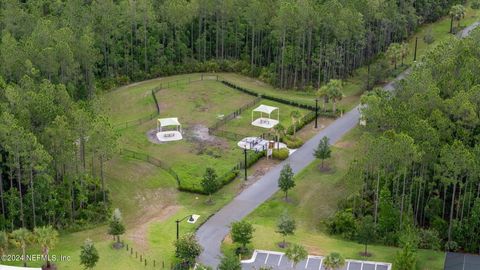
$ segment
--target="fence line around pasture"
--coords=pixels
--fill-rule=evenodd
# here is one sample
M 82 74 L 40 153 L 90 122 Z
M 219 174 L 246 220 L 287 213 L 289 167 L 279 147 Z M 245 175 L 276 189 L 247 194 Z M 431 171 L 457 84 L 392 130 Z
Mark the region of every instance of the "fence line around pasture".
M 206 80 L 214 80 L 218 81 L 219 79 L 218 75 L 208 75 L 202 74 L 197 77 L 193 78 L 189 77 L 163 83 L 160 83 L 160 85 L 150 90 L 155 106 L 155 112 L 147 116 L 140 118 L 119 123 L 114 125 L 114 129 L 119 130 L 125 129 L 133 126 L 137 126 L 149 121 L 150 121 L 160 114 L 161 110 L 156 94 L 162 90 L 170 88 L 174 86 L 178 87 L 182 85 L 187 85 L 191 83 Z
M 158 261 L 154 259 L 147 259 L 147 256 L 140 252 L 135 250 L 132 246 L 133 245 L 125 244 L 122 240 L 123 247 L 126 251 L 129 256 L 135 259 L 139 259 L 139 261 L 145 268 L 164 269 L 174 269 L 173 264 L 170 264 L 170 266 L 166 265 L 165 260 L 160 260 Z
M 212 134 L 221 127 L 225 125 L 226 125 L 226 123 L 234 119 L 238 116 L 240 115 L 246 110 L 258 104 L 262 99 L 262 97 L 257 97 L 257 98 L 237 109 L 233 112 L 225 116 L 221 119 L 217 121 L 212 125 L 207 129 L 209 129 L 209 133 Z
M 239 86 L 229 81 L 222 77 L 217 80 L 231 88 L 253 96 L 259 97 L 276 102 L 295 107 L 315 112 L 318 109 L 318 116 L 334 118 L 343 113 L 343 110 L 337 110 L 337 113 L 330 110 L 320 110 L 320 109 L 315 106 L 310 105 L 303 103 L 297 102 L 292 100 L 286 99 L 280 97 L 262 93 L 249 89 Z
M 158 159 L 147 154 L 137 152 L 129 149 L 121 148 L 120 151 L 120 155 L 131 158 L 139 160 L 145 161 L 168 172 L 176 181 L 178 186 L 181 186 L 181 182 L 180 178 L 176 172 L 168 165 L 159 159 Z
M 209 133 L 213 135 L 226 138 L 231 140 L 238 141 L 248 136 L 221 129 L 221 127 L 244 112 L 246 110 L 258 104 L 263 98 L 292 106 L 310 110 L 310 112 L 302 117 L 296 124 L 297 131 L 315 119 L 315 107 L 287 100 L 266 95 L 262 95 L 251 90 L 240 87 L 219 78 L 218 75 L 206 75 L 202 74 L 198 79 L 190 77 L 169 82 L 163 83 L 150 90 L 156 107 L 156 111 L 148 116 L 138 119 L 125 122 L 114 127 L 121 129 L 133 126 L 140 125 L 153 119 L 160 114 L 160 107 L 156 95 L 161 90 L 188 84 L 204 80 L 214 80 L 219 81 L 231 88 L 232 88 L 257 97 L 255 99 L 239 108 L 226 116 L 209 127 Z M 141 153 L 128 149 L 123 148 L 120 152 L 121 155 L 135 159 L 145 161 L 168 172 L 177 182 L 178 190 L 183 191 L 204 194 L 202 188 L 195 185 L 191 187 L 182 185 L 182 181 L 178 175 L 169 165 L 158 159 L 147 154 Z M 243 161 L 238 162 L 227 172 L 219 177 L 221 184 L 219 188 L 229 183 L 237 178 L 241 169 L 254 165 L 260 158 L 264 156 L 266 151 L 264 150 L 259 152 L 251 153 L 247 158 L 247 164 Z M 269 133 L 264 133 L 257 137 L 267 138 L 273 135 Z M 291 125 L 286 131 L 287 134 L 294 132 Z

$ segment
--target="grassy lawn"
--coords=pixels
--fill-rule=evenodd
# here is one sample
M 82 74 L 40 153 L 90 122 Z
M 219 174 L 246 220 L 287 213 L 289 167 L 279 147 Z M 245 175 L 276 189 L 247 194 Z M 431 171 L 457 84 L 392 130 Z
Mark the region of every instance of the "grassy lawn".
M 284 201 L 284 194 L 279 192 L 249 215 L 246 220 L 254 224 L 255 230 L 252 248 L 282 251 L 277 245 L 282 239 L 280 235 L 276 233 L 276 223 L 278 218 L 284 211 L 288 211 L 297 220 L 297 230 L 294 236 L 286 238 L 289 242 L 300 243 L 306 247 L 310 254 L 325 255 L 333 251 L 340 252 L 344 257 L 352 259 L 362 259 L 359 253 L 363 250 L 363 245 L 352 241 L 348 241 L 328 235 L 324 230 L 323 222 L 334 213 L 337 208 L 338 202 L 359 189 L 359 184 L 347 180 L 345 176 L 349 163 L 356 153 L 355 146 L 361 132 L 359 129 L 355 129 L 333 147 L 333 154 L 331 159 L 325 164 L 331 169 L 327 172 L 321 172 L 319 168 L 321 162 L 317 161 L 312 163 L 296 177 L 297 185 L 289 194 L 290 199 L 288 203 Z M 424 250 L 418 252 L 419 269 L 443 269 L 444 253 Z M 396 252 L 400 249 L 379 245 L 371 245 L 368 250 L 374 254 L 369 260 L 378 261 L 393 262 Z M 234 248 L 228 237 L 223 245 L 223 250 L 230 253 Z
M 198 188 L 202 177 L 207 167 L 215 168 L 219 177 L 231 170 L 242 158 L 243 152 L 237 147 L 237 142 L 223 138 L 214 138 L 208 137 L 208 127 L 217 121 L 219 115 L 226 115 L 238 108 L 252 101 L 255 97 L 243 93 L 230 88 L 214 80 L 204 80 L 185 84 L 171 84 L 170 87 L 159 91 L 156 95 L 161 110 L 159 118 L 170 117 L 178 117 L 184 131 L 184 140 L 180 141 L 161 144 L 152 143 L 146 134 L 156 128 L 156 118 L 150 121 L 137 126 L 130 127 L 120 132 L 120 146 L 124 148 L 147 154 L 161 160 L 174 170 L 180 178 L 181 187 L 189 187 Z M 228 125 L 228 130 L 242 134 L 246 134 L 250 136 L 256 136 L 266 131 L 252 126 L 250 122 L 251 110 L 247 110 L 242 117 L 232 121 Z M 294 107 L 265 100 L 261 103 L 280 107 L 281 120 L 287 128 L 291 124 L 290 114 Z M 152 87 L 151 82 L 111 92 L 120 95 L 132 91 L 138 95 L 148 87 Z M 153 104 L 147 104 L 142 106 L 154 110 Z M 126 111 L 130 111 L 130 105 L 123 107 Z M 307 114 L 307 110 L 300 110 L 303 114 Z M 144 99 L 154 99 L 147 95 Z M 115 102 L 116 98 L 112 98 L 110 102 Z M 119 114 L 127 114 L 123 112 Z
M 180 75 L 154 79 L 136 83 L 121 87 L 106 93 L 103 97 L 105 101 L 106 109 L 109 113 L 110 118 L 113 124 L 119 124 L 151 115 L 156 110 L 152 96 L 150 91 L 155 87 L 179 80 L 199 79 L 201 75 L 199 74 L 190 74 L 186 75 Z
M 272 130 L 267 129 L 254 126 L 251 123 L 252 121 L 252 109 L 245 111 L 238 117 L 230 121 L 221 129 L 239 134 L 251 136 L 258 136 L 263 133 L 268 132 L 272 132 Z M 279 108 L 279 115 L 280 123 L 286 128 L 292 125 L 291 112 L 297 110 L 301 113 L 302 117 L 307 114 L 311 111 L 290 106 L 280 103 L 268 100 L 262 99 L 260 103 L 257 105 L 255 107 L 261 104 L 266 105 L 277 107 Z M 271 116 L 272 119 L 277 119 L 277 111 L 274 111 Z M 260 117 L 260 113 L 256 112 L 253 115 L 254 120 Z M 265 113 L 263 117 L 267 117 Z
M 449 33 L 451 20 L 448 16 L 434 23 L 426 24 L 419 28 L 417 32 L 409 40 L 409 46 L 410 56 L 404 61 L 408 64 L 412 64 L 416 38 L 418 38 L 417 56 L 417 60 L 429 50 L 441 42 L 448 39 L 454 37 Z M 466 10 L 466 14 L 465 18 L 460 21 L 461 28 L 467 26 L 479 20 L 480 10 L 475 10 L 468 7 Z M 430 32 L 436 40 L 432 44 L 427 44 L 424 40 L 425 35 Z M 457 22 L 454 22 L 454 27 L 455 27 Z

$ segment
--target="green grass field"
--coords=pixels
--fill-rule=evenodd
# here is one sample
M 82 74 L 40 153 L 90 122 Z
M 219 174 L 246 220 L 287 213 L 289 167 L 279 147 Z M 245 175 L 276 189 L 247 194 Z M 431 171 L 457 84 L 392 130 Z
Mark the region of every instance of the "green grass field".
M 252 120 L 252 109 L 245 111 L 238 117 L 228 122 L 222 129 L 227 131 L 250 136 L 258 136 L 264 133 L 272 133 L 272 130 L 254 126 L 251 124 Z M 260 104 L 272 106 L 279 108 L 279 115 L 280 123 L 286 128 L 292 125 L 291 112 L 297 109 L 303 117 L 311 111 L 290 106 L 280 103 L 268 100 L 262 99 L 260 103 L 253 107 L 259 106 Z M 260 117 L 260 113 L 257 112 L 253 114 L 253 120 L 254 120 Z M 277 111 L 274 111 L 271 116 L 272 119 L 277 119 Z M 267 117 L 264 113 L 263 117 Z
M 284 211 L 288 211 L 297 221 L 297 230 L 294 236 L 288 237 L 287 241 L 304 245 L 308 250 L 310 254 L 325 255 L 335 251 L 341 253 L 344 257 L 352 259 L 362 259 L 359 253 L 363 250 L 364 246 L 358 243 L 331 236 L 324 232 L 323 221 L 335 213 L 339 201 L 359 189 L 359 183 L 353 183 L 346 180 L 345 176 L 349 163 L 355 155 L 355 145 L 361 131 L 357 129 L 351 132 L 340 142 L 333 147 L 333 156 L 326 164 L 330 169 L 327 173 L 319 170 L 320 160 L 312 163 L 296 177 L 296 187 L 289 194 L 289 202 L 285 202 L 283 193 L 279 192 L 244 219 L 254 224 L 255 230 L 252 248 L 282 251 L 278 244 L 282 239 L 276 231 L 277 219 Z M 418 254 L 418 269 L 443 269 L 444 253 L 425 250 L 420 250 Z M 393 262 L 396 252 L 400 249 L 379 245 L 371 245 L 368 250 L 374 255 L 367 259 L 375 261 Z M 235 246 L 227 239 L 223 246 L 224 252 L 232 252 Z

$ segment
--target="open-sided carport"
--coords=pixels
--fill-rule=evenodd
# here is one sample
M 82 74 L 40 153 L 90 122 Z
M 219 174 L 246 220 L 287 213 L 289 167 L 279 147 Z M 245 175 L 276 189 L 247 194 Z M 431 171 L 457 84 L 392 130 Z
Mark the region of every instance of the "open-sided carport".
M 284 254 L 280 252 L 260 250 L 255 250 L 251 259 L 242 261 L 242 269 L 247 270 L 258 269 L 263 266 L 271 267 L 274 270 L 289 270 L 293 269 L 293 264 Z M 389 263 L 365 261 L 353 260 L 346 260 L 346 265 L 338 270 L 391 270 L 392 265 Z M 314 270 L 326 270 L 323 266 L 323 256 L 308 256 L 307 260 L 298 263 L 294 269 L 301 270 L 299 269 Z

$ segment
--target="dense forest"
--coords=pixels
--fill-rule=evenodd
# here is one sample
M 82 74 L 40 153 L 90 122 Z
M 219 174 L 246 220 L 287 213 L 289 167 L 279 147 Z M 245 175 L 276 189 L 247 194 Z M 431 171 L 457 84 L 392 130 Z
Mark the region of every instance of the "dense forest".
M 1 11 L 0 26 L 2 37 L 0 56 L 2 62 L 1 73 L 6 81 L 18 81 L 26 74 L 32 77 L 48 78 L 51 82 L 64 84 L 70 94 L 76 98 L 92 97 L 96 85 L 109 89 L 117 84 L 156 76 L 201 71 L 236 71 L 261 78 L 281 88 L 291 87 L 302 88 L 309 86 L 317 87 L 333 78 L 344 77 L 379 53 L 386 50 L 390 43 L 404 40 L 420 23 L 433 21 L 448 13 L 449 7 L 463 0 L 335 0 L 322 1 L 306 0 L 171 0 L 167 1 L 139 0 L 117 0 L 91 1 L 77 0 L 55 1 L 50 0 L 28 1 L 2 0 L 0 4 Z
M 378 89 L 364 96 L 363 101 L 366 105 L 361 112 L 367 124 L 359 153 L 363 153 L 351 166 L 349 178 L 362 184 L 362 189 L 342 205 L 342 209 L 330 222 L 329 227 L 332 233 L 342 234 L 346 237 L 354 237 L 355 231 L 354 219 L 361 220 L 366 216 L 371 216 L 376 224 L 377 241 L 392 245 L 398 245 L 407 230 L 414 247 L 465 251 L 475 253 L 480 251 L 480 79 L 480 32 L 476 31 L 472 37 L 464 40 L 453 39 L 439 45 L 436 49 L 429 52 L 408 78 L 401 82 L 394 93 Z
M 0 0 L 0 211 L 0 227 L 10 230 L 21 226 L 30 228 L 45 224 L 52 224 L 61 228 L 102 220 L 108 210 L 108 193 L 104 187 L 104 163 L 116 150 L 116 136 L 102 109 L 102 103 L 97 93 L 128 82 L 156 76 L 199 71 L 235 71 L 258 77 L 279 87 L 316 87 L 333 78 L 348 76 L 355 68 L 367 62 L 386 49 L 390 43 L 403 40 L 421 23 L 435 20 L 447 14 L 450 6 L 462 0 L 331 0 L 325 1 L 303 0 L 176 0 L 164 1 L 142 0 L 107 0 L 97 1 L 75 0 L 38 0 L 34 1 Z

